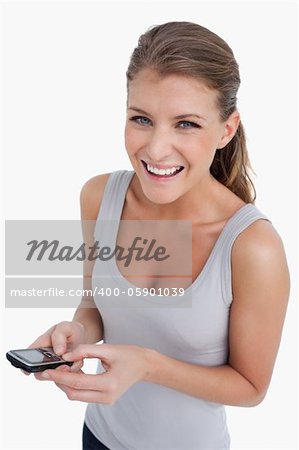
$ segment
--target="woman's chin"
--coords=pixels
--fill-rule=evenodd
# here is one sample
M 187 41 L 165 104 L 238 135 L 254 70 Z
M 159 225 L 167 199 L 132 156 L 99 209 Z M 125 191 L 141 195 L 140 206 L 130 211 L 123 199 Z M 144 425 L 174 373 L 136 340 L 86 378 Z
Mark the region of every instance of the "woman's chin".
M 171 203 L 177 200 L 178 196 L 174 195 L 174 193 L 163 193 L 163 194 L 160 192 L 155 193 L 151 192 L 144 192 L 144 193 L 148 200 L 150 200 L 152 203 L 162 205 L 166 205 Z

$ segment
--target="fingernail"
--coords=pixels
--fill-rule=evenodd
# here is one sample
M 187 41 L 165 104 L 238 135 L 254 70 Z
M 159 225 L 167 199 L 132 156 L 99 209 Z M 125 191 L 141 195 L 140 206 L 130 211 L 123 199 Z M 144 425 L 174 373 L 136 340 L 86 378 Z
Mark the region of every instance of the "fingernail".
M 55 349 L 54 349 L 56 354 L 58 354 L 63 353 L 64 349 L 65 348 L 61 345 L 57 345 L 59 346 L 55 347 Z
M 50 376 L 48 372 L 46 371 L 44 371 L 41 375 L 42 378 L 46 379 L 50 379 Z
M 69 353 L 66 353 L 62 355 L 63 359 L 67 361 L 71 359 L 70 358 L 71 352 L 67 352 Z

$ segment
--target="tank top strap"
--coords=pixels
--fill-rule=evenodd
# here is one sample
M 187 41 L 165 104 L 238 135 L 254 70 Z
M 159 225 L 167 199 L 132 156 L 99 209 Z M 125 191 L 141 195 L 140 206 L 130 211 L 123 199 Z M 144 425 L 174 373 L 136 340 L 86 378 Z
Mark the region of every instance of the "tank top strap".
M 96 241 L 98 241 L 101 246 L 107 246 L 114 247 L 119 226 L 119 222 L 123 208 L 124 203 L 128 187 L 135 172 L 134 171 L 120 170 L 112 173 L 110 175 L 105 186 L 102 199 L 97 218 L 94 231 L 94 237 Z
M 97 220 L 119 220 L 121 216 L 122 211 L 128 187 L 133 176 L 135 172 L 134 171 L 121 170 L 111 173 L 106 183 L 101 204 L 98 215 Z
M 232 247 L 236 239 L 240 234 L 244 230 L 257 220 L 262 219 L 271 222 L 268 217 L 259 210 L 255 205 L 248 203 L 239 209 L 228 221 L 225 226 L 221 238 L 220 253 L 221 262 L 219 266 L 221 271 L 221 279 L 223 295 L 226 303 L 230 304 L 232 300 L 231 266 L 231 257 Z

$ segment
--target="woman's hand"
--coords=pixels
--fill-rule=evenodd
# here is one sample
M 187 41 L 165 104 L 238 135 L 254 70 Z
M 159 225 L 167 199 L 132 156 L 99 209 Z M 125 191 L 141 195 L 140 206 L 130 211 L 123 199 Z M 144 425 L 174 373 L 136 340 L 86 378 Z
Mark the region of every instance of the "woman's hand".
M 80 322 L 72 321 L 65 321 L 57 324 L 53 326 L 43 334 L 36 339 L 28 348 L 53 347 L 55 353 L 60 356 L 64 353 L 76 347 L 80 344 L 85 342 L 85 330 L 84 326 Z M 80 370 L 83 365 L 83 361 L 77 360 L 78 361 L 69 368 L 73 372 Z M 35 377 L 40 380 L 40 373 L 36 373 Z M 27 375 L 29 375 L 29 372 L 22 371 Z
M 62 357 L 68 361 L 80 361 L 85 358 L 99 358 L 106 372 L 94 375 L 86 374 L 81 371 L 73 374 L 67 366 L 62 366 L 60 370 L 48 370 L 40 374 L 40 379 L 45 379 L 53 381 L 64 391 L 69 399 L 79 401 L 112 404 L 125 392 L 134 384 L 139 381 L 145 380 L 149 365 L 148 357 L 152 350 L 136 346 L 122 345 L 99 344 L 101 345 L 79 345 L 74 351 L 64 354 Z
M 73 349 L 79 345 L 79 344 L 84 343 L 85 329 L 82 323 L 74 321 L 63 321 L 53 326 L 43 334 L 39 337 L 31 344 L 29 348 L 48 347 L 53 347 L 55 353 L 60 356 L 68 351 Z

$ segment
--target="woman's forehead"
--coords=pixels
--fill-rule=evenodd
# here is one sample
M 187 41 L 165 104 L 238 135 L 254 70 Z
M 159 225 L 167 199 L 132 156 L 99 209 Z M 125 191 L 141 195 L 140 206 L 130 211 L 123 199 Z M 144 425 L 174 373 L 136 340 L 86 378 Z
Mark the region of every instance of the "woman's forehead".
M 164 109 L 172 109 L 174 114 L 183 114 L 180 109 L 185 108 L 196 111 L 200 109 L 205 111 L 210 110 L 215 110 L 217 102 L 217 91 L 208 87 L 204 82 L 194 77 L 186 76 L 179 74 L 172 74 L 162 75 L 152 70 L 147 69 L 142 71 L 129 83 L 128 96 L 128 108 L 133 106 L 137 108 L 145 110 L 149 109 L 154 110 L 163 108 Z

